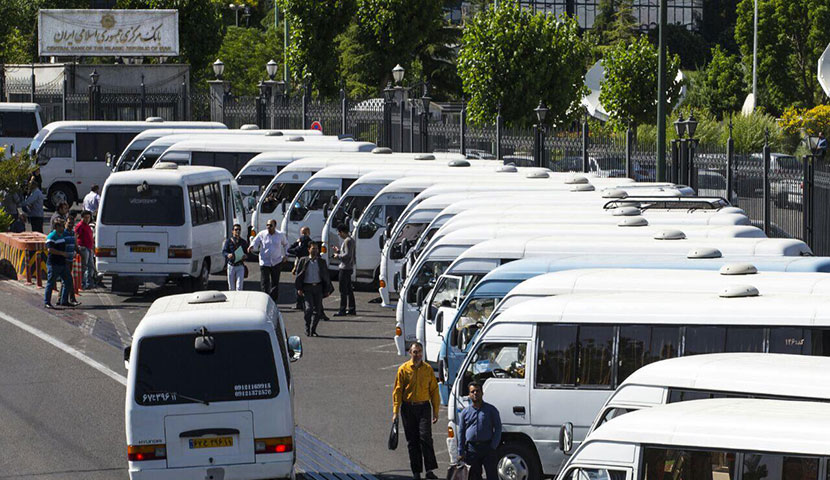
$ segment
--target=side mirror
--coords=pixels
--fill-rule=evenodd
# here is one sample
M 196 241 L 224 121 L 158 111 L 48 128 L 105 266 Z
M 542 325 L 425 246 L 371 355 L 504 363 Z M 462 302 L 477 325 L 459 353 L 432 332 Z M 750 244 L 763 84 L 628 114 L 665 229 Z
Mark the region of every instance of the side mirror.
M 563 453 L 567 454 L 571 453 L 573 446 L 573 424 L 570 422 L 566 422 L 560 427 L 559 438 L 559 448 Z
M 386 237 L 385 235 L 381 235 L 378 239 L 378 243 L 381 250 L 383 249 Z
M 420 307 L 424 300 L 425 293 L 424 291 L 424 287 L 420 287 L 419 286 L 416 292 L 416 304 L 419 308 Z
M 302 358 L 302 343 L 300 337 L 296 336 L 292 336 L 288 338 L 289 358 L 290 362 L 295 362 Z
M 439 311 L 436 317 L 435 322 L 435 328 L 437 332 L 439 335 L 443 333 L 443 321 L 444 313 L 443 311 Z
M 286 213 L 287 207 L 286 208 L 287 201 L 284 197 L 281 201 L 281 208 L 283 216 Z
M 126 369 L 129 369 L 129 363 L 131 352 L 131 345 L 129 345 L 123 349 L 123 357 Z
M 332 209 L 335 206 L 338 200 L 338 198 L 336 195 L 332 195 L 329 199 L 329 205 Z
M 326 202 L 323 206 L 323 212 L 324 218 L 326 218 L 327 219 L 329 215 L 329 204 L 327 203 Z
M 108 167 L 112 167 L 112 160 L 113 158 L 112 154 L 108 152 L 106 155 L 106 164 Z

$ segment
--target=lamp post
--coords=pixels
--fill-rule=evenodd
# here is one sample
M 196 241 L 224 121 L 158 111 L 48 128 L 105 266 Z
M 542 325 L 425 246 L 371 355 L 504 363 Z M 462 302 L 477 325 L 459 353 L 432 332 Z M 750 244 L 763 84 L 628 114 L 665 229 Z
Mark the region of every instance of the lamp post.
M 534 110 L 538 122 L 536 126 L 536 152 L 537 154 L 536 159 L 538 167 L 545 167 L 544 153 L 545 151 L 544 138 L 545 134 L 544 125 L 545 118 L 549 110 L 545 105 L 541 99 L 538 106 Z
M 803 233 L 802 238 L 809 246 L 813 247 L 814 225 L 814 197 L 813 193 L 814 185 L 814 172 L 816 160 L 819 156 L 819 136 L 809 135 L 805 128 L 801 130 L 804 144 L 810 150 L 810 155 L 805 155 L 802 161 L 803 172 L 803 176 L 801 193 L 802 197 Z
M 391 121 L 391 107 L 395 92 L 391 82 L 388 82 L 383 91 L 383 95 L 384 101 L 383 105 L 384 121 L 383 146 L 391 148 L 391 143 L 392 135 L 391 128 L 392 130 Z
M 429 120 L 429 115 L 431 99 L 429 95 L 429 82 L 425 82 L 421 99 L 423 109 L 422 116 L 421 132 L 422 134 L 422 150 L 425 152 L 429 152 L 429 144 L 428 146 L 429 138 L 428 130 Z
M 681 163 L 686 164 L 683 160 L 684 150 L 683 148 L 684 142 L 683 138 L 685 134 L 686 126 L 681 114 L 673 123 L 677 138 L 672 141 L 672 168 L 671 181 L 675 183 L 681 183 L 680 177 L 681 167 Z
M 276 97 L 275 86 L 277 82 L 274 79 L 278 69 L 277 63 L 273 60 L 269 60 L 266 64 L 265 68 L 269 79 L 264 81 L 266 101 L 264 104 L 263 122 L 265 122 L 265 117 L 270 117 L 270 121 L 268 127 L 263 124 L 262 128 L 271 128 L 271 129 L 275 128 L 275 112 L 274 114 Z
M 696 190 L 697 190 L 697 170 L 694 163 L 695 149 L 699 140 L 695 138 L 695 134 L 698 123 L 693 114 L 692 112 L 686 120 L 686 130 L 689 138 L 688 141 L 688 178 L 689 186 Z
M 396 99 L 399 103 L 399 151 L 404 151 L 404 116 L 406 95 L 407 89 L 401 85 L 406 70 L 398 63 L 392 70 L 393 79 L 395 83 L 395 95 Z
M 98 95 L 100 91 L 100 87 L 98 84 L 99 75 L 96 68 L 92 70 L 94 71 L 90 74 L 89 97 L 89 120 L 97 120 L 98 106 Z
M 243 9 L 244 7 L 243 5 L 239 5 L 231 3 L 231 4 L 227 5 L 230 10 L 234 11 L 235 15 L 235 26 L 239 27 L 239 11 Z
M 213 71 L 217 80 L 222 80 L 222 78 L 224 71 L 225 66 L 223 62 L 221 60 L 217 59 L 212 65 Z

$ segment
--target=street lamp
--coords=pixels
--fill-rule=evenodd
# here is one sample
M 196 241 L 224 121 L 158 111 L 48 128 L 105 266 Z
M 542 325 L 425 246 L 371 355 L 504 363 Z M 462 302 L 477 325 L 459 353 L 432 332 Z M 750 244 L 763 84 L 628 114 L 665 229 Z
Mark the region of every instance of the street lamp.
M 403 67 L 402 68 L 400 64 L 397 64 L 392 70 L 393 78 L 395 82 L 395 84 L 400 84 L 402 81 L 404 77 L 405 71 Z
M 225 66 L 223 62 L 221 60 L 217 59 L 212 65 L 214 74 L 215 74 L 217 80 L 221 80 L 224 72 Z
M 690 115 L 686 121 L 686 129 L 688 133 L 689 139 L 693 139 L 696 129 L 698 125 L 698 121 L 694 117 L 693 113 L 690 113 Z
M 544 121 L 549 110 L 541 99 L 538 106 L 534 110 L 538 122 L 536 126 L 536 159 L 539 167 L 545 167 L 544 154 L 545 149 L 544 146 Z
M 235 12 L 235 26 L 239 26 L 238 22 L 239 18 L 239 11 L 243 9 L 245 7 L 242 5 L 238 5 L 232 3 L 228 5 L 228 8 Z
M 94 86 L 97 85 L 98 80 L 100 75 L 98 74 L 97 69 L 94 69 L 92 73 L 90 75 L 91 84 Z
M 268 75 L 269 79 L 273 81 L 275 77 L 277 71 L 278 65 L 274 60 L 269 60 L 266 65 L 266 71 Z
M 682 139 L 685 134 L 686 126 L 681 114 L 679 115 L 677 120 L 673 123 L 678 139 Z
M 541 99 L 539 105 L 534 109 L 540 126 L 544 123 L 547 114 L 549 110 L 545 105 Z

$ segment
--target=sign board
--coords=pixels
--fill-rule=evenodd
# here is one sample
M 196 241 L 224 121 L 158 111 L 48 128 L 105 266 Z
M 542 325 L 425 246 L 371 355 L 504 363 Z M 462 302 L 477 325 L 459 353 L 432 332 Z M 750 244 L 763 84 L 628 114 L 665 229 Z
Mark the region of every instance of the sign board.
M 120 10 L 98 9 L 44 9 L 39 11 L 38 24 L 38 48 L 39 56 L 177 56 L 179 52 L 179 19 L 177 10 Z
M 313 130 L 317 130 L 322 132 L 322 126 L 320 122 L 318 121 L 313 121 L 310 126 L 310 129 Z
M 826 95 L 830 96 L 830 45 L 828 45 L 818 60 L 818 68 L 817 77 L 819 83 Z

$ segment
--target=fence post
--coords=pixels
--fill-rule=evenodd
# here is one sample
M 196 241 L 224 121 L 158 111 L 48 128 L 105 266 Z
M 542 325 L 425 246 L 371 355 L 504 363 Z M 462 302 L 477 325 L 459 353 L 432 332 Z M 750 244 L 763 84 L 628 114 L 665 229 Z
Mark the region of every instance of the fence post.
M 181 112 L 180 119 L 184 121 L 187 120 L 191 120 L 188 108 L 188 101 L 187 86 L 185 80 L 183 79 L 181 86 L 180 94 L 181 98 Z
M 147 118 L 146 111 L 146 93 L 145 80 L 144 82 L 145 77 L 143 73 L 141 74 L 140 95 L 140 116 L 139 120 L 144 120 Z
M 763 230 L 766 235 L 770 234 L 771 227 L 770 182 L 769 174 L 770 172 L 770 157 L 769 134 L 768 128 L 765 132 L 765 139 L 763 149 L 763 221 Z
M 308 117 L 309 114 L 308 109 L 311 93 L 311 88 L 310 84 L 306 78 L 303 84 L 302 109 L 302 129 L 306 129 L 309 128 L 309 124 Z
M 626 130 L 625 147 L 625 170 L 627 178 L 633 178 L 632 151 L 633 146 L 632 143 L 632 130 L 630 122 Z
M 62 120 L 67 120 L 67 104 L 68 84 L 67 80 L 64 75 L 62 82 L 62 97 L 61 101 L 62 109 Z
M 462 155 L 466 155 L 466 145 L 465 141 L 466 127 L 466 103 L 462 97 L 462 105 L 460 115 L 460 152 Z
M 347 127 L 347 101 L 345 89 L 341 87 L 340 92 L 341 122 L 341 135 L 346 135 Z
M 224 104 L 226 99 L 225 88 L 226 85 L 224 81 L 219 79 L 215 80 L 210 80 L 206 82 L 209 84 L 210 94 L 209 100 L 210 108 L 211 121 L 216 122 L 224 123 Z
M 533 149 L 533 160 L 534 166 L 542 167 L 541 150 L 540 140 L 541 132 L 541 128 L 538 123 L 533 125 L 534 138 Z
M 6 101 L 5 90 L 5 67 L 3 63 L 0 63 L 0 102 L 4 102 Z
M 98 76 L 97 70 L 95 68 L 90 75 L 90 84 L 88 88 L 88 96 L 89 120 L 97 120 L 96 95 L 96 91 Z
M 689 144 L 688 146 L 689 150 L 688 154 L 689 180 L 689 185 L 693 190 L 697 191 L 698 187 L 697 183 L 697 171 L 694 163 L 695 151 L 698 141 L 697 139 L 689 139 Z
M 671 141 L 671 162 L 670 181 L 673 183 L 679 183 L 679 140 L 675 139 Z
M 421 131 L 423 140 L 422 145 L 422 150 L 427 153 L 430 152 L 429 145 L 429 118 L 431 98 L 429 95 L 429 81 L 424 84 L 423 95 L 421 99 L 423 104 L 423 118 L 422 129 Z
M 405 152 L 404 143 L 404 121 L 405 101 L 403 97 L 403 90 L 396 86 L 396 92 L 400 90 L 401 96 L 399 106 L 399 152 Z
M 415 103 L 410 102 L 409 114 L 409 118 L 410 128 L 409 149 L 410 153 L 415 151 L 415 143 L 414 145 L 415 137 L 414 126 L 415 114 L 414 116 L 415 108 Z
M 810 171 L 815 158 L 814 156 L 804 155 L 802 159 L 803 176 L 802 185 L 802 219 L 803 223 L 802 228 L 802 240 L 812 248 L 812 216 L 812 204 L 813 191 Z
M 381 136 L 383 145 L 382 146 L 391 148 L 392 135 L 391 134 L 391 107 L 393 92 L 391 82 L 388 82 L 382 93 L 383 95 L 383 113 L 382 136 Z
M 583 115 L 582 130 L 582 142 L 581 146 L 582 152 L 582 172 L 586 174 L 589 170 L 589 158 L 588 154 L 589 142 L 589 128 L 588 117 L 587 112 Z
M 34 64 L 32 64 L 31 77 L 30 75 L 31 85 L 30 102 L 32 103 L 36 103 L 35 101 L 36 79 L 34 69 Z
M 727 141 L 726 178 L 726 200 L 731 203 L 732 201 L 733 174 L 734 164 L 734 141 L 732 135 L 733 125 L 731 117 L 728 124 L 729 134 Z M 736 194 L 736 200 L 738 198 Z
M 496 136 L 495 155 L 497 160 L 503 160 L 502 151 L 503 120 L 501 114 L 501 105 L 500 103 L 497 110 L 496 121 Z

